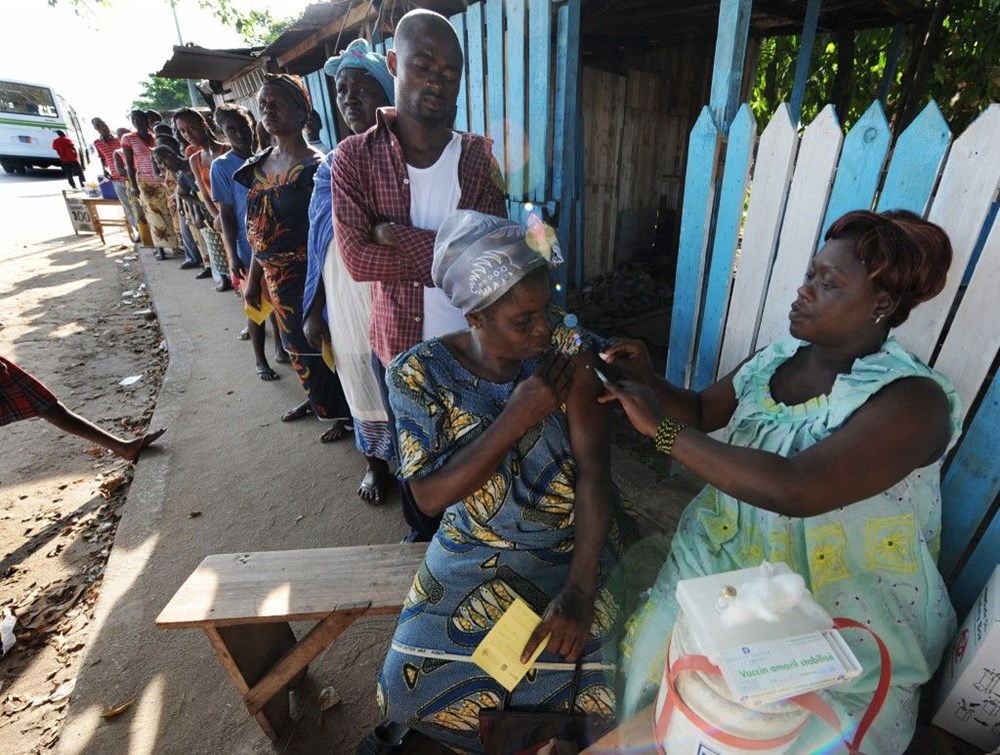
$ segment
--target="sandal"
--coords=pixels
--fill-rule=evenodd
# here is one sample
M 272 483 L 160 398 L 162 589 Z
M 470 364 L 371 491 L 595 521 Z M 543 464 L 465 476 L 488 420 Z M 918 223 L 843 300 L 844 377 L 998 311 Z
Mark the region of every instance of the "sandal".
M 312 408 L 308 401 L 306 401 L 286 412 L 281 417 L 281 421 L 285 422 L 289 422 L 297 420 L 312 414 Z
M 403 752 L 403 745 L 412 731 L 404 724 L 389 721 L 385 721 L 375 727 L 358 745 L 356 751 L 357 755 L 390 755 Z
M 256 367 L 256 374 L 263 382 L 272 381 L 280 379 L 280 375 L 268 366 L 265 365 Z
M 248 327 L 244 327 L 239 333 L 237 337 L 238 340 L 245 341 L 250 339 L 250 336 Z

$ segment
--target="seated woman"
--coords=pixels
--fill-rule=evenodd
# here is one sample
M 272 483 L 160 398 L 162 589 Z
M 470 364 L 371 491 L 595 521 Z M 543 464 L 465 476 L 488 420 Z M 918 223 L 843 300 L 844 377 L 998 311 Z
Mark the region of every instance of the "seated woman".
M 960 429 L 956 394 L 949 381 L 907 352 L 888 332 L 905 321 L 913 307 L 942 291 L 952 256 L 950 242 L 942 229 L 906 211 L 877 214 L 856 210 L 834 222 L 819 253 L 813 259 L 789 314 L 791 336 L 761 350 L 724 378 L 700 393 L 677 388 L 654 375 L 641 345 L 629 341 L 610 348 L 605 357 L 630 378 L 611 384 L 601 402 L 619 400 L 636 429 L 656 441 L 657 449 L 673 457 L 709 483 L 684 511 L 665 564 L 646 604 L 630 619 L 623 647 L 626 682 L 623 705 L 626 716 L 652 700 L 663 671 L 665 643 L 679 610 L 674 591 L 678 580 L 755 566 L 764 560 L 783 561 L 804 577 L 815 598 L 831 615 L 854 619 L 880 634 L 893 658 L 890 693 L 860 746 L 867 753 L 902 753 L 913 735 L 920 686 L 932 676 L 956 622 L 936 561 L 940 536 L 939 462 Z M 856 679 L 821 693 L 838 713 L 844 739 L 851 739 L 875 691 L 881 665 L 874 641 L 858 632 L 844 632 L 865 671 Z M 808 753 L 844 745 L 814 718 L 792 751 Z M 705 433 L 724 428 L 728 443 L 714 440 Z
M 615 497 L 610 477 L 608 411 L 598 408 L 599 381 L 585 366 L 597 363 L 587 335 L 550 325 L 548 266 L 553 245 L 515 223 L 467 210 L 451 214 L 438 231 L 431 279 L 466 316 L 470 328 L 422 343 L 397 358 L 388 369 L 390 400 L 399 425 L 400 476 L 409 480 L 417 503 L 427 515 L 445 514 L 407 598 L 379 680 L 379 699 L 387 718 L 464 751 L 479 751 L 478 713 L 501 705 L 503 687 L 471 662 L 470 656 L 509 605 L 519 596 L 544 618 L 524 650 L 526 658 L 547 633 L 552 636 L 530 674 L 513 690 L 511 709 L 566 710 L 576 659 L 583 656 L 576 709 L 601 716 L 613 715 L 614 701 L 604 657 L 612 650 L 618 607 L 604 585 L 618 552 Z

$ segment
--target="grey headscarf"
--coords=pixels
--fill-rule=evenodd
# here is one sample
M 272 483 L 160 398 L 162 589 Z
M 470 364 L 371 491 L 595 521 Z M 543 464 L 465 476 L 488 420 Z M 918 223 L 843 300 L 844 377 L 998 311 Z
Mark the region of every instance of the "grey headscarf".
M 516 222 L 469 210 L 459 210 L 449 215 L 441 225 L 436 237 L 431 275 L 434 284 L 448 296 L 452 304 L 465 314 L 486 309 L 532 271 L 541 267 L 554 267 L 563 261 L 553 229 L 532 215 L 528 229 Z

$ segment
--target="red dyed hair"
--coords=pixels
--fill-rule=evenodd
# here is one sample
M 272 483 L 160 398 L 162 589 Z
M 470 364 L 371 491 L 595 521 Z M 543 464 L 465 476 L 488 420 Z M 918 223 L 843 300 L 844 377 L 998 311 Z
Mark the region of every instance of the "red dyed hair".
M 913 307 L 936 296 L 944 287 L 952 258 L 952 248 L 949 238 L 942 228 L 907 210 L 895 210 L 877 214 L 869 211 L 850 211 L 832 223 L 825 236 L 825 240 L 847 238 L 856 239 L 855 253 L 868 270 L 868 277 L 876 287 L 886 292 L 899 302 L 888 321 L 891 327 L 896 327 L 906 321 Z

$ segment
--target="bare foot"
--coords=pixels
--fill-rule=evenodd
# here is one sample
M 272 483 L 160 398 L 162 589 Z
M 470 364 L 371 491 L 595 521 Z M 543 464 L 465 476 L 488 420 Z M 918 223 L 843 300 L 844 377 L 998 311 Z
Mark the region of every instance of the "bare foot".
M 340 420 L 333 422 L 333 426 L 320 436 L 321 443 L 329 443 L 337 441 L 348 436 L 351 432 L 347 422 Z
M 166 430 L 166 428 L 161 428 L 132 440 L 123 442 L 121 449 L 113 449 L 115 453 L 127 461 L 132 462 L 137 461 L 142 451 L 147 447 L 155 442 Z
M 302 418 L 312 413 L 312 409 L 308 400 L 307 400 L 284 413 L 281 417 L 281 422 L 291 422 Z

